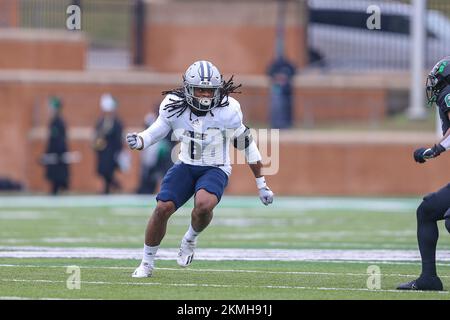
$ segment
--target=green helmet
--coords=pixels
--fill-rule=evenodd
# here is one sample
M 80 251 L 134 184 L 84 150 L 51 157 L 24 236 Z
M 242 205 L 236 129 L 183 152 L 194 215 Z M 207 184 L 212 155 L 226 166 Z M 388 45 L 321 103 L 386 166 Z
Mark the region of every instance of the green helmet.
M 440 92 L 447 86 L 450 85 L 450 56 L 447 56 L 436 63 L 427 77 L 426 86 L 426 91 L 427 101 L 429 105 L 430 105 L 436 101 Z

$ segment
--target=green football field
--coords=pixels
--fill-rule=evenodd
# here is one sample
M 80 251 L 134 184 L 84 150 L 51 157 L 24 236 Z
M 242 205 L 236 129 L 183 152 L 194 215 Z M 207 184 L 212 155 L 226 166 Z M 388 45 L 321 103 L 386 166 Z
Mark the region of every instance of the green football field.
M 257 197 L 235 197 L 225 196 L 216 211 L 212 223 L 200 236 L 193 265 L 186 269 L 178 268 L 176 258 L 179 243 L 190 221 L 191 201 L 170 219 L 166 236 L 159 251 L 153 278 L 131 279 L 131 274 L 140 261 L 145 225 L 155 204 L 154 197 L 119 196 L 17 197 L 0 197 L 0 299 L 93 299 L 212 300 L 387 299 L 450 299 L 450 292 L 403 292 L 395 290 L 397 284 L 414 279 L 420 272 L 420 261 L 416 241 L 415 209 L 420 202 L 420 198 L 310 198 L 278 197 L 271 207 L 262 206 Z M 441 222 L 438 249 L 438 271 L 447 291 L 450 287 L 450 244 L 447 231 Z

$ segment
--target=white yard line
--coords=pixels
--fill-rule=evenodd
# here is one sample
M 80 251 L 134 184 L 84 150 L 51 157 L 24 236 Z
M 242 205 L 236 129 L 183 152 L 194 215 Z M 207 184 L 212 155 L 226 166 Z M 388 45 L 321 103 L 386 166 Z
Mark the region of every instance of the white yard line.
M 196 260 L 214 260 L 218 261 L 227 260 L 241 260 L 250 261 L 254 260 L 265 261 L 322 261 L 327 260 L 342 261 L 420 261 L 420 256 L 418 250 L 342 250 L 338 249 L 334 250 L 329 249 L 325 250 L 313 249 L 244 249 L 210 248 L 202 249 L 200 248 L 196 250 Z M 138 260 L 142 258 L 142 249 L 106 248 L 101 248 L 79 247 L 74 248 L 60 247 L 38 247 L 16 246 L 2 246 L 0 249 L 0 258 L 92 258 L 115 259 L 134 259 Z M 172 260 L 176 258 L 178 252 L 178 248 L 168 249 L 161 248 L 157 253 L 156 258 L 162 260 Z M 439 250 L 437 253 L 437 260 L 443 262 L 450 261 L 450 250 Z
M 316 287 L 294 286 L 284 286 L 256 285 L 258 286 L 242 285 L 216 284 L 181 283 L 171 283 L 149 282 L 119 282 L 97 281 L 81 281 L 81 286 L 86 285 L 108 285 L 143 286 L 161 286 L 168 287 L 166 286 L 179 287 L 205 287 L 228 288 L 248 288 L 271 289 L 309 290 L 332 291 L 352 291 L 375 292 L 386 293 L 384 292 L 403 293 L 408 293 L 406 294 L 416 293 L 422 291 L 408 291 L 388 290 L 380 289 L 372 290 L 365 288 L 352 288 Z M 0 279 L 1 282 L 13 282 L 36 283 L 66 283 L 66 281 L 59 280 L 37 279 Z M 440 291 L 439 294 L 448 294 L 448 291 Z
M 320 272 L 298 271 L 279 271 L 257 270 L 224 269 L 199 269 L 167 268 L 156 267 L 156 270 L 169 271 L 174 271 L 202 273 L 254 273 L 288 275 L 310 275 L 314 276 L 316 275 L 339 276 L 362 276 L 367 277 L 368 273 L 351 273 L 329 272 Z M 47 268 L 58 269 L 66 269 L 69 265 L 34 265 L 12 264 L 0 264 L 0 268 L 38 268 L 43 269 Z M 131 271 L 135 269 L 135 267 L 129 267 L 119 266 L 115 267 L 107 266 L 95 266 L 84 265 L 78 266 L 80 269 L 105 270 L 122 270 Z M 415 277 L 418 275 L 402 274 L 381 273 L 380 276 L 405 277 Z M 450 276 L 442 275 L 441 278 L 450 278 Z

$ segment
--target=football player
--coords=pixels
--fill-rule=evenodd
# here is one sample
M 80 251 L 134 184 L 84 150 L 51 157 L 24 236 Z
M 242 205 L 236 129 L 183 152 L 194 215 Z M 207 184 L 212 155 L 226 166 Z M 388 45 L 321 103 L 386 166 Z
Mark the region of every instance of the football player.
M 397 289 L 402 290 L 435 290 L 440 291 L 444 289 L 441 281 L 436 272 L 436 248 L 439 234 L 438 231 L 437 221 L 445 219 L 445 226 L 450 233 L 450 183 L 439 190 L 424 197 L 422 202 L 417 209 L 417 234 L 418 244 L 422 262 L 422 272 L 418 279 L 405 283 L 399 285 Z M 441 140 L 433 146 L 428 148 L 420 148 L 414 151 L 414 160 L 419 163 L 423 163 L 438 156 L 443 152 L 450 149 L 450 55 L 439 61 L 432 69 L 427 78 L 426 88 L 427 98 L 429 105 L 436 103 L 439 113 L 442 125 L 442 129 L 444 136 Z
M 163 92 L 165 97 L 160 106 L 158 118 L 149 128 L 139 133 L 129 133 L 126 138 L 130 149 L 142 150 L 162 139 L 172 130 L 175 138 L 181 142 L 178 160 L 165 175 L 161 184 L 161 189 L 156 198 L 157 205 L 147 224 L 142 262 L 131 276 L 138 278 L 151 276 L 154 265 L 154 257 L 165 234 L 168 220 L 172 214 L 194 195 L 194 206 L 191 216 L 191 223 L 181 242 L 177 263 L 182 267 L 187 267 L 192 263 L 198 235 L 207 227 L 213 216 L 213 210 L 220 201 L 231 172 L 229 149 L 230 142 L 233 142 L 234 147 L 245 152 L 246 160 L 255 176 L 260 198 L 265 206 L 273 202 L 273 192 L 269 189 L 261 172 L 262 166 L 260 153 L 248 127 L 243 124 L 243 118 L 239 102 L 230 96 L 241 85 L 234 85 L 232 76 L 226 83 L 219 71 L 210 61 L 197 61 L 188 67 L 183 77 L 183 87 Z

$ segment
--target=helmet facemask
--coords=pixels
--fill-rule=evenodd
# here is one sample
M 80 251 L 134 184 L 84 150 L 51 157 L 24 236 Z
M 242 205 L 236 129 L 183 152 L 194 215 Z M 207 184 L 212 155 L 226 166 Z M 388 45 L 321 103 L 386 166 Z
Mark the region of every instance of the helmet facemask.
M 430 74 L 427 76 L 426 85 L 426 96 L 428 105 L 431 106 L 435 101 L 436 103 L 437 97 L 439 92 L 436 91 L 435 87 L 438 81 L 436 77 L 432 74 Z
M 216 107 L 220 104 L 221 87 L 213 86 L 196 86 L 189 84 L 185 82 L 184 88 L 185 90 L 185 94 L 186 100 L 189 105 L 196 110 L 200 111 L 205 112 L 209 111 Z M 195 88 L 202 88 L 204 89 L 213 90 L 213 93 L 211 97 L 195 96 Z

